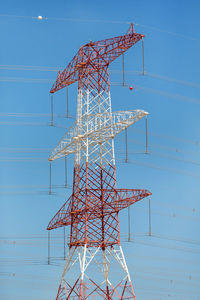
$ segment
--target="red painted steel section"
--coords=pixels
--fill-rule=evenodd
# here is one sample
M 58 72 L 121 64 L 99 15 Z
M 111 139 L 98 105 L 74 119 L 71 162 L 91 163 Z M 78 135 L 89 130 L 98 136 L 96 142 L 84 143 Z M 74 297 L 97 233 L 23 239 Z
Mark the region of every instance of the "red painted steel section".
M 118 215 L 119 211 L 152 194 L 148 190 L 138 189 L 116 189 L 115 186 L 116 181 L 115 174 L 115 170 L 113 166 L 109 165 L 104 169 L 99 166 L 96 167 L 88 165 L 87 172 L 85 166 L 77 167 L 74 171 L 74 185 L 73 194 L 61 208 L 50 222 L 47 228 L 49 230 L 69 225 L 71 225 L 70 247 L 83 245 L 107 247 L 115 244 L 119 244 Z M 86 182 L 86 173 L 87 175 L 87 185 Z
M 83 300 L 89 299 L 92 295 L 92 299 L 99 299 L 101 298 L 109 300 L 118 299 L 120 300 L 125 299 L 132 299 L 136 300 L 135 293 L 134 293 L 132 284 L 127 281 L 127 279 L 122 281 L 115 286 L 106 289 L 98 285 L 93 279 L 89 278 L 89 281 L 92 283 L 86 287 L 82 281 L 82 284 L 78 283 L 78 279 L 75 283 L 74 286 L 70 286 L 67 282 L 62 286 L 60 285 L 56 299 L 56 300 L 75 299 L 80 300 L 85 299 Z M 67 291 L 67 286 L 68 288 L 68 292 L 70 289 L 70 293 L 66 292 Z M 68 295 L 66 298 L 66 294 Z
M 132 23 L 126 35 L 116 37 L 95 42 L 90 41 L 90 42 L 80 48 L 78 52 L 62 73 L 59 71 L 56 81 L 52 87 L 50 93 L 54 93 L 59 90 L 63 88 L 72 84 L 77 81 L 79 82 L 79 88 L 89 84 L 90 88 L 88 89 L 100 88 L 104 89 L 108 87 L 109 83 L 107 79 L 108 68 L 109 64 L 125 52 L 139 41 L 145 36 L 135 32 L 133 25 Z M 84 81 L 89 75 L 94 79 L 88 83 Z

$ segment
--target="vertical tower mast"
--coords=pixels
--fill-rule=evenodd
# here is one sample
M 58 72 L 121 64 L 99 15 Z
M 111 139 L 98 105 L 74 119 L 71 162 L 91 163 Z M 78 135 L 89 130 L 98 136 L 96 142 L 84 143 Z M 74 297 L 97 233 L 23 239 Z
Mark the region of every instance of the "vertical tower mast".
M 46 229 L 50 230 L 67 225 L 71 225 L 69 251 L 56 300 L 73 299 L 136 299 L 126 263 L 120 244 L 119 225 L 119 211 L 151 194 L 148 190 L 117 189 L 116 182 L 114 147 L 114 136 L 148 114 L 142 110 L 119 112 L 112 113 L 108 67 L 110 63 L 138 41 L 144 36 L 136 33 L 132 24 L 126 35 L 93 43 L 93 41 L 81 47 L 77 54 L 62 73 L 59 72 L 57 79 L 51 90 L 51 94 L 78 80 L 77 116 L 76 121 L 50 155 L 49 160 L 51 161 L 75 152 L 73 191 L 71 196 L 50 222 Z M 114 259 L 122 269 L 110 279 Z M 72 266 L 74 271 L 70 273 Z

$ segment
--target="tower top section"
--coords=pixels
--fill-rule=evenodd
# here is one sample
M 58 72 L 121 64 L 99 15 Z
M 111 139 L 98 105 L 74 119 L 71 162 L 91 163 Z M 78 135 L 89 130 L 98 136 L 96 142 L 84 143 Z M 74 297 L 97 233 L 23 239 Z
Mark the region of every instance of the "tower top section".
M 108 68 L 109 64 L 125 52 L 145 36 L 135 32 L 134 26 L 132 22 L 130 27 L 125 35 L 94 42 L 91 41 L 80 48 L 77 53 L 68 65 L 62 72 L 58 72 L 57 78 L 50 91 L 52 94 L 61 89 L 72 84 L 77 81 L 79 82 L 79 87 L 82 88 L 82 84 L 81 83 L 85 81 L 84 79 L 89 77 L 94 79 L 97 74 L 101 76 L 101 71 L 104 73 L 103 71 Z

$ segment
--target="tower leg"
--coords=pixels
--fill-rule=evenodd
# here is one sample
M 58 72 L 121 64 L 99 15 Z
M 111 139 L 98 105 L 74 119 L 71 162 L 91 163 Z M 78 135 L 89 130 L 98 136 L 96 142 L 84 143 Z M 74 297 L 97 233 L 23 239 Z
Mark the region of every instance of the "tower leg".
M 126 276 L 123 281 L 124 281 L 123 286 L 123 291 L 120 299 L 132 299 L 136 300 L 136 299 L 132 283 L 128 269 L 123 252 L 121 247 L 120 245 L 118 249 L 114 248 L 113 247 L 112 251 L 114 254 L 115 258 L 121 266 L 125 272 L 126 274 Z M 120 284 L 121 288 L 122 286 L 122 281 Z
M 114 299 L 129 299 L 136 300 L 131 280 L 121 246 L 117 245 L 103 249 L 100 247 L 88 247 L 87 245 L 69 249 L 69 250 L 57 295 L 56 300 L 65 300 L 69 299 L 74 300 L 97 299 L 105 299 L 109 300 Z

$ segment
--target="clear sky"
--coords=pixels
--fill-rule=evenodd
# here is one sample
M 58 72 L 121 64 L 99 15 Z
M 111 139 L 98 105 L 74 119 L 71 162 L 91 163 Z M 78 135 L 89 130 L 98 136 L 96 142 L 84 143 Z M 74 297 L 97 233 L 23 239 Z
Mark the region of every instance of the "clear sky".
M 49 91 L 57 75 L 56 71 L 66 66 L 81 45 L 91 40 L 95 41 L 124 34 L 128 29 L 130 22 L 134 22 L 136 31 L 145 35 L 144 45 L 146 74 L 142 77 L 142 46 L 140 42 L 125 54 L 125 78 L 127 86 L 122 88 L 122 61 L 121 57 L 110 66 L 112 106 L 113 111 L 120 110 L 143 109 L 149 112 L 148 125 L 149 155 L 145 154 L 145 123 L 143 119 L 128 130 L 128 163 L 125 163 L 125 138 L 123 133 L 116 138 L 115 144 L 118 187 L 127 188 L 148 188 L 152 193 L 151 203 L 152 221 L 152 237 L 148 236 L 148 201 L 144 200 L 131 207 L 131 242 L 128 242 L 127 211 L 122 212 L 120 219 L 121 223 L 122 243 L 138 300 L 200 300 L 199 280 L 200 252 L 199 222 L 200 218 L 199 184 L 200 178 L 200 133 L 199 129 L 200 95 L 200 63 L 199 59 L 200 39 L 199 1 L 130 1 L 126 0 L 122 1 L 63 1 L 6 1 L 1 3 L 0 21 L 1 31 L 0 64 L 0 205 L 0 300 L 22 299 L 40 300 L 55 299 L 59 282 L 64 265 L 63 254 L 63 229 L 51 233 L 51 265 L 47 265 L 47 234 L 45 228 L 52 217 L 71 194 L 73 157 L 69 158 L 67 171 L 69 188 L 65 190 L 64 160 L 54 162 L 52 168 L 52 195 L 48 195 L 49 175 L 48 155 L 74 121 L 73 118 L 66 119 L 66 90 L 58 92 L 54 98 L 55 127 L 50 126 L 50 102 Z M 69 86 L 69 115 L 74 118 L 76 109 L 77 85 Z M 44 16 L 42 20 L 37 19 L 38 15 Z M 133 91 L 129 90 L 128 86 L 133 86 Z

